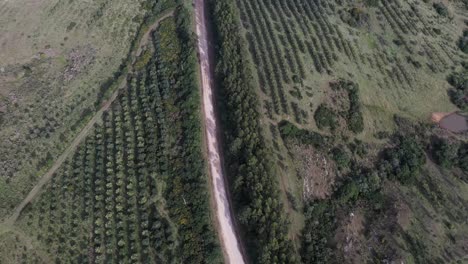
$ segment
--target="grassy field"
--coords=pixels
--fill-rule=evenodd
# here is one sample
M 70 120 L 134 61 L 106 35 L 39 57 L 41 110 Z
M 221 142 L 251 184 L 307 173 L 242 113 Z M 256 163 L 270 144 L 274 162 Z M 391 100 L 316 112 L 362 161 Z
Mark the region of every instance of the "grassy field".
M 447 111 L 457 109 L 449 101 L 447 94 L 448 85 L 444 80 L 451 69 L 467 58 L 457 47 L 456 41 L 461 34 L 465 17 L 453 12 L 449 17 L 443 17 L 436 13 L 431 3 L 416 1 L 403 2 L 399 1 L 376 1 L 376 6 L 368 6 L 365 1 L 287 1 L 264 1 L 252 2 L 239 0 L 237 1 L 253 61 L 255 63 L 266 115 L 274 122 L 279 119 L 289 119 L 310 128 L 314 128 L 313 113 L 320 103 L 325 99 L 328 82 L 340 78 L 351 79 L 360 85 L 361 98 L 367 126 L 363 136 L 369 137 L 378 130 L 391 130 L 393 126 L 386 122 L 395 113 L 420 120 L 428 120 L 431 112 L 442 110 Z M 449 10 L 456 10 L 461 3 L 454 3 Z

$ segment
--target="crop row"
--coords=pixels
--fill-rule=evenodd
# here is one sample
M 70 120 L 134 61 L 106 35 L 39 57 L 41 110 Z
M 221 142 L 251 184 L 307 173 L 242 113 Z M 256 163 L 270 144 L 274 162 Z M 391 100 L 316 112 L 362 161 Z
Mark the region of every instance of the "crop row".
M 208 259 L 215 260 L 221 256 L 210 222 L 206 178 L 201 150 L 201 130 L 199 116 L 199 98 L 196 77 L 196 59 L 193 40 L 188 32 L 190 26 L 188 14 L 179 13 L 177 19 L 163 20 L 153 36 L 154 54 L 144 69 L 128 78 L 127 85 L 107 112 L 102 115 L 102 124 L 95 127 L 93 134 L 89 135 L 63 170 L 55 176 L 43 196 L 33 204 L 26 218 L 27 226 L 38 227 L 38 240 L 43 242 L 57 263 L 167 263 L 178 262 L 202 263 Z

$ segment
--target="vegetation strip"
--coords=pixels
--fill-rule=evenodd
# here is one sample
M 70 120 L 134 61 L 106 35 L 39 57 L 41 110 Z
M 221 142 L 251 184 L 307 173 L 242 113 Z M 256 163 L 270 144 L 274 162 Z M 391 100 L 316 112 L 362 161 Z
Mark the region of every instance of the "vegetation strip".
M 217 49 L 216 56 L 218 63 L 216 70 L 216 78 L 219 89 L 220 110 L 224 132 L 224 145 L 227 174 L 230 181 L 236 215 L 242 229 L 242 237 L 248 251 L 249 259 L 255 263 L 292 263 L 299 262 L 292 244 L 287 237 L 288 226 L 284 216 L 283 206 L 279 198 L 279 192 L 267 149 L 261 135 L 259 122 L 258 101 L 253 82 L 250 67 L 245 57 L 246 51 L 241 40 L 239 25 L 236 14 L 234 2 L 230 0 L 215 1 L 209 0 L 209 5 L 213 20 L 213 24 Z

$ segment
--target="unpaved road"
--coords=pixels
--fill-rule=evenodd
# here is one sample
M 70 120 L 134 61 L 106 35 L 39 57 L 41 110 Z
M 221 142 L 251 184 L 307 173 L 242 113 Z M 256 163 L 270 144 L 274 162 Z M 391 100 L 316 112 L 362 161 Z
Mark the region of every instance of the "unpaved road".
M 72 154 L 80 143 L 88 134 L 95 124 L 101 119 L 103 112 L 109 109 L 113 101 L 117 98 L 119 91 L 127 85 L 127 78 L 124 78 L 119 86 L 105 103 L 95 114 L 92 118 L 80 132 L 73 141 L 54 163 L 52 167 L 45 173 L 23 201 L 15 208 L 13 214 L 5 221 L 4 225 L 10 226 L 14 224 L 18 218 L 21 212 L 28 203 L 32 201 L 46 183 L 49 182 L 56 170 L 60 167 L 70 154 Z M 173 10 L 159 17 L 149 28 L 147 32 L 142 37 L 138 46 L 136 54 L 140 54 L 143 47 L 146 44 L 152 30 L 156 29 L 161 21 L 169 17 L 173 16 L 174 12 Z M 136 58 L 134 53 L 132 53 L 133 57 L 131 61 L 133 65 Z
M 240 264 L 244 263 L 241 246 L 236 235 L 231 208 L 226 189 L 226 182 L 220 158 L 219 143 L 217 137 L 218 133 L 213 101 L 213 70 L 210 66 L 210 60 L 207 29 L 207 25 L 205 13 L 205 5 L 204 0 L 195 0 L 195 8 L 196 30 L 198 38 L 198 48 L 201 71 L 202 100 L 205 125 L 206 142 L 208 151 L 208 160 L 210 169 L 212 194 L 214 197 L 218 227 L 218 232 L 222 243 L 225 260 L 229 263 L 234 264 Z

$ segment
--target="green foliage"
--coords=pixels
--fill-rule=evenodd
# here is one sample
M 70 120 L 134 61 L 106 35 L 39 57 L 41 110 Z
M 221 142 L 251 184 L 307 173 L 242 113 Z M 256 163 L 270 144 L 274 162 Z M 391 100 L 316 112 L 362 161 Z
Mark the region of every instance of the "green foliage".
M 329 242 L 333 237 L 334 232 L 336 228 L 335 217 L 335 205 L 329 201 L 316 201 L 318 202 L 313 202 L 305 208 L 305 213 L 306 221 L 302 236 L 303 236 L 301 248 L 301 259 L 302 263 L 331 263 L 336 259 Z
M 388 149 L 384 151 L 384 159 L 381 165 L 381 171 L 385 173 L 391 179 L 396 179 L 405 184 L 410 183 L 420 171 L 425 162 L 425 156 L 423 148 L 416 138 L 413 136 L 399 136 L 396 140 L 396 146 Z
M 441 2 L 436 2 L 432 4 L 437 13 L 442 16 L 447 17 L 449 16 L 449 12 L 447 7 Z
M 288 190 L 286 193 L 288 201 L 293 209 L 297 211 L 299 208 L 299 203 L 295 196 L 290 192 Z
M 351 160 L 351 158 L 349 155 L 349 154 L 344 146 L 337 146 L 339 147 L 335 147 L 332 151 L 332 157 L 335 162 L 338 166 L 338 167 L 342 169 L 344 168 L 348 168 L 350 164 Z
M 365 3 L 367 6 L 372 7 L 377 7 L 379 5 L 380 1 L 381 0 L 366 0 Z
M 336 129 L 336 128 L 338 124 L 336 115 L 334 111 L 323 104 L 321 104 L 317 109 L 314 114 L 314 118 L 317 126 L 320 129 L 324 129 L 328 128 L 332 130 Z
M 345 22 L 349 24 L 350 26 L 355 27 L 362 27 L 368 24 L 369 18 L 369 16 L 362 7 L 354 7 L 349 10 L 349 11 L 344 13 L 341 18 Z M 368 1 L 372 4 L 377 4 L 377 0 L 371 0 L 373 1 Z
M 280 135 L 284 139 L 296 140 L 300 142 L 298 143 L 311 145 L 318 149 L 326 149 L 332 140 L 331 138 L 320 134 L 316 132 L 298 128 L 293 124 L 287 121 L 282 121 L 279 125 Z
M 203 162 L 200 111 L 200 99 L 197 75 L 197 65 L 194 40 L 191 36 L 190 14 L 184 9 L 179 9 L 175 15 L 162 21 L 154 34 L 155 52 L 140 71 L 135 72 L 128 78 L 127 85 L 108 111 L 102 115 L 102 125 L 96 126 L 93 133 L 89 135 L 70 161 L 52 180 L 43 195 L 33 203 L 24 217 L 39 241 L 58 262 L 95 263 L 222 263 L 222 254 L 212 224 L 210 213 L 207 176 Z
M 347 184 L 343 185 L 344 186 L 340 189 L 339 196 L 339 200 L 341 204 L 345 204 L 352 201 L 356 201 L 359 197 L 360 193 L 359 187 L 355 181 L 349 181 Z
M 349 109 L 344 113 L 346 113 L 344 117 L 346 119 L 349 130 L 356 134 L 362 132 L 364 128 L 364 123 L 361 108 L 359 96 L 359 88 L 357 84 L 353 82 L 344 80 L 339 80 L 338 82 L 332 83 L 332 89 L 343 89 L 347 91 L 348 95 L 349 105 Z
M 436 140 L 436 141 L 433 145 L 433 151 L 432 153 L 436 162 L 442 167 L 450 169 L 451 167 L 457 163 L 458 145 L 454 143 L 449 142 L 446 138 L 441 138 Z
M 461 50 L 465 53 L 468 54 L 468 29 L 466 29 L 463 31 L 463 35 L 460 38 L 458 42 L 458 45 Z
M 467 71 L 466 69 L 459 72 L 452 73 L 448 78 L 449 83 L 451 84 L 453 88 L 449 92 L 450 97 L 453 103 L 463 110 L 468 110 L 468 69 Z
M 464 172 L 468 173 L 468 143 L 462 143 L 458 151 L 458 165 Z
M 276 177 L 272 169 L 272 164 L 269 160 L 270 155 L 261 136 L 259 121 L 258 100 L 253 84 L 252 75 L 247 59 L 244 43 L 240 41 L 242 37 L 234 1 L 230 0 L 218 1 L 210 0 L 209 5 L 212 17 L 217 48 L 216 55 L 218 62 L 216 74 L 220 95 L 219 99 L 222 116 L 223 129 L 225 130 L 224 141 L 228 150 L 225 154 L 227 173 L 232 183 L 233 188 L 231 192 L 234 196 L 234 206 L 239 221 L 242 225 L 246 246 L 249 256 L 254 263 L 298 263 L 295 251 L 287 236 L 288 228 L 283 211 L 283 206 L 280 200 Z

